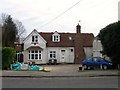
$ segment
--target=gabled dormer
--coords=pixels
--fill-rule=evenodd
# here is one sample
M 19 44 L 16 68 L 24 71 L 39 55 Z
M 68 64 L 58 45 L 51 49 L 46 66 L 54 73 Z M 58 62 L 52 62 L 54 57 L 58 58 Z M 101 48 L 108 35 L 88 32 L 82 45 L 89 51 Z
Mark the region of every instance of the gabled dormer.
M 52 36 L 52 42 L 60 42 L 60 34 L 56 31 L 55 31 Z
M 38 30 L 34 29 L 23 41 L 24 45 L 24 49 L 27 50 L 27 49 L 33 47 L 31 48 L 35 48 L 39 47 L 43 49 L 46 48 L 46 43 L 47 43 L 45 39 L 39 34 L 40 33 L 36 31 Z

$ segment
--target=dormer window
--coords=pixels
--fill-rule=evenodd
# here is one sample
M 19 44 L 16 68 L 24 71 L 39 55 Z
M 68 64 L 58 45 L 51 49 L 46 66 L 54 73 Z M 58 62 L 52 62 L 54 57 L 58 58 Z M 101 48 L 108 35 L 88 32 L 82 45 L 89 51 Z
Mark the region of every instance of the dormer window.
M 32 43 L 38 43 L 38 36 L 32 36 Z
M 55 42 L 60 42 L 60 36 L 56 30 L 52 36 L 52 41 Z
M 54 42 L 59 42 L 59 36 L 55 36 L 53 37 L 54 41 L 53 39 Z

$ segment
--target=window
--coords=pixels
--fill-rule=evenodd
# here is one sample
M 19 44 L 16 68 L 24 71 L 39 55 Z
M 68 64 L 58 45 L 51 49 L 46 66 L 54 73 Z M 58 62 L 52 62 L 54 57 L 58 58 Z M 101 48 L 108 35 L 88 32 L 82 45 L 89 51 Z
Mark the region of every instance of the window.
M 71 52 L 73 52 L 73 49 L 71 49 Z
M 50 51 L 50 59 L 56 59 L 56 51 Z
M 60 36 L 56 30 L 52 36 L 52 41 L 55 42 L 60 42 Z
M 55 42 L 59 41 L 59 40 L 58 36 L 54 36 L 54 41 L 57 41 Z
M 72 37 L 69 37 L 69 40 L 72 40 Z
M 41 58 L 42 54 L 41 56 L 41 51 L 35 50 L 30 50 L 29 53 L 29 60 L 40 60 L 42 57 Z
M 33 43 L 37 43 L 38 41 L 38 36 L 32 36 L 32 41 Z
M 54 35 L 53 38 L 53 42 L 59 42 L 60 40 L 60 36 Z

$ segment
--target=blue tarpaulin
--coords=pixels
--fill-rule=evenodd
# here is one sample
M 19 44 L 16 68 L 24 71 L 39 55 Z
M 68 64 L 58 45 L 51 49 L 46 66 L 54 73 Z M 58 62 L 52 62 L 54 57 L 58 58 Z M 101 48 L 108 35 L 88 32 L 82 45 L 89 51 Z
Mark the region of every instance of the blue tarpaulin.
M 14 70 L 21 70 L 21 64 L 17 62 L 18 63 L 12 64 L 11 65 L 11 69 Z
M 35 71 L 39 70 L 39 66 L 35 65 L 33 66 L 34 65 L 30 66 L 29 65 L 29 70 L 35 70 Z
M 32 70 L 36 71 L 40 70 L 40 67 L 38 65 L 34 65 L 28 66 L 29 65 L 22 64 L 18 62 L 17 63 L 11 64 L 11 69 L 14 70 Z M 23 66 L 24 66 L 24 67 L 23 68 Z

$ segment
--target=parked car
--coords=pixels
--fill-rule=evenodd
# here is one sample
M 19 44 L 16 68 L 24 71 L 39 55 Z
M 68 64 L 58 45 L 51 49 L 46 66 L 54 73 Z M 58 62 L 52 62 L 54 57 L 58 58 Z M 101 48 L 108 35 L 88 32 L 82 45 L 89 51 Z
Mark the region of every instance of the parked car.
M 82 64 L 85 70 L 86 69 L 93 69 L 97 68 L 104 69 L 111 69 L 112 67 L 112 62 L 99 57 L 93 57 L 91 58 L 86 58 L 82 63 Z

